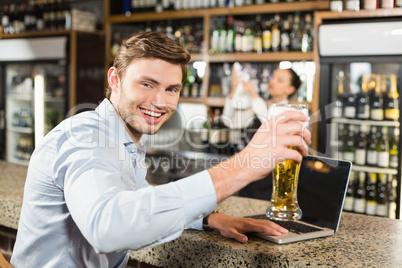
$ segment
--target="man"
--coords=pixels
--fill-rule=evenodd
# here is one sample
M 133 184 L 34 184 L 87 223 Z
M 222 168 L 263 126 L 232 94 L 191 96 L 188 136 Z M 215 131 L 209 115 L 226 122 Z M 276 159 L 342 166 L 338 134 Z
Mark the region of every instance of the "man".
M 214 210 L 216 203 L 231 195 L 252 181 L 263 178 L 274 166 L 285 158 L 300 162 L 302 157 L 297 151 L 291 150 L 287 146 L 298 147 L 304 156 L 308 153 L 304 143 L 310 143 L 310 132 L 303 132 L 300 122 L 307 119 L 300 113 L 289 113 L 279 124 L 264 125 L 253 141 L 257 148 L 248 147 L 234 158 L 213 168 L 169 184 L 152 187 L 145 181 L 146 169 L 144 163 L 145 154 L 142 135 L 155 133 L 172 115 L 177 106 L 182 83 L 186 77 L 186 67 L 190 59 L 188 52 L 162 34 L 149 32 L 132 36 L 121 48 L 108 72 L 109 91 L 106 98 L 95 111 L 85 112 L 65 120 L 48 134 L 34 152 L 29 165 L 18 232 L 11 263 L 16 267 L 126 267 L 130 249 L 137 249 L 162 243 L 175 239 L 187 228 L 202 228 L 202 219 Z M 215 213 L 209 216 L 207 225 L 220 231 L 222 235 L 243 242 L 248 241 L 243 232 L 266 232 L 275 235 L 288 231 L 269 221 L 237 218 Z M 262 160 L 260 164 L 254 166 L 248 165 L 250 159 Z M 237 166 L 245 161 L 246 165 Z

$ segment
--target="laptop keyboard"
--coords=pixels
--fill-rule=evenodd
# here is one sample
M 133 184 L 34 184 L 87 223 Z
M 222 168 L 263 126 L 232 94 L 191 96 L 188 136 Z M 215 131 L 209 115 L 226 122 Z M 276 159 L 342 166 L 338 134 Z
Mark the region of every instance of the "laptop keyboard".
M 317 231 L 321 231 L 322 229 L 310 226 L 299 222 L 293 221 L 280 221 L 270 220 L 273 222 L 285 228 L 291 232 L 299 234 L 306 233 L 314 232 Z

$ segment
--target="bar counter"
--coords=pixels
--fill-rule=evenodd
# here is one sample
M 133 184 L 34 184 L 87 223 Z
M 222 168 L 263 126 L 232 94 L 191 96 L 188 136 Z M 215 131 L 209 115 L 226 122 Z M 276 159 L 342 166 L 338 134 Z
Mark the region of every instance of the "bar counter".
M 207 231 L 187 230 L 177 239 L 168 243 L 132 252 L 131 257 L 141 262 L 163 267 L 388 267 L 401 267 L 402 261 L 402 221 L 343 212 L 338 232 L 333 236 L 288 244 L 278 245 L 250 235 L 248 243 L 242 244 L 230 239 L 224 238 L 216 231 Z M 18 221 L 22 202 L 23 190 L 26 175 L 27 167 L 0 161 L 0 224 L 10 228 L 17 229 Z M 236 197 L 230 197 L 219 204 L 217 209 L 223 213 L 236 216 L 249 215 L 264 213 L 269 202 L 255 199 Z

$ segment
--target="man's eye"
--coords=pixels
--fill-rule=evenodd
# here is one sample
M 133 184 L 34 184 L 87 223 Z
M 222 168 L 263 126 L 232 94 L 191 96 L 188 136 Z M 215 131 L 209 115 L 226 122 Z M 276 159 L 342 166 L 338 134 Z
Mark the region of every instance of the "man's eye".
M 150 87 L 152 86 L 148 83 L 143 83 L 142 85 L 146 87 Z
M 167 89 L 166 90 L 166 91 L 175 93 L 178 92 L 178 89 L 174 88 L 169 88 Z

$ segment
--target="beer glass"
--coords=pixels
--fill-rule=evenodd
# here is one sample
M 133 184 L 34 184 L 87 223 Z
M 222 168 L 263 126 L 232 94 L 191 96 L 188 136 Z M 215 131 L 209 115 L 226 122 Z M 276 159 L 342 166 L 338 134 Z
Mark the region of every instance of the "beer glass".
M 270 203 L 266 211 L 266 215 L 269 219 L 276 220 L 297 220 L 302 218 L 302 211 L 299 206 L 297 199 L 297 192 L 298 178 L 299 164 L 298 164 L 292 160 L 285 160 L 278 164 L 272 172 L 273 184 L 272 194 Z M 276 116 L 286 111 L 290 110 L 299 111 L 308 116 L 308 112 L 307 105 L 301 104 L 273 104 L 269 106 L 268 117 L 270 118 Z M 308 127 L 308 122 L 303 122 L 304 127 Z M 296 150 L 298 148 L 291 148 Z

